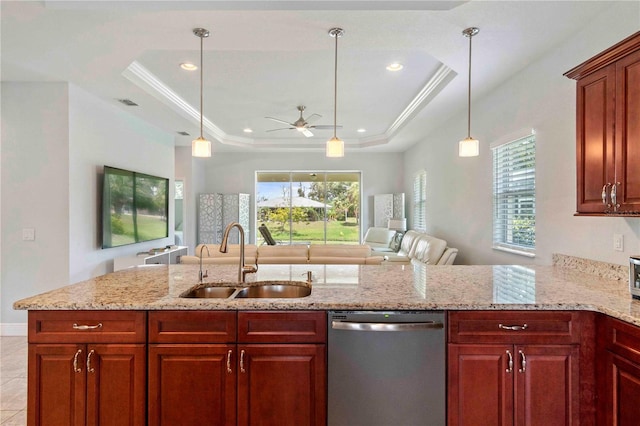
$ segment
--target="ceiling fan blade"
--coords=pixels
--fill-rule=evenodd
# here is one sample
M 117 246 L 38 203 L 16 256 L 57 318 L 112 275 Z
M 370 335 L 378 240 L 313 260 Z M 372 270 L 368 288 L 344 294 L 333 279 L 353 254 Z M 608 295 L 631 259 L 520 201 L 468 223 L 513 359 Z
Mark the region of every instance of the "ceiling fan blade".
M 312 123 L 310 122 L 315 121 L 323 116 L 321 116 L 320 114 L 313 113 L 315 114 L 312 114 L 306 119 L 307 123 Z
M 308 128 L 319 129 L 332 129 L 335 127 L 332 125 L 313 125 L 308 127 Z M 344 126 L 340 125 L 337 125 L 336 128 L 338 129 L 340 129 Z
M 266 130 L 266 132 L 270 132 L 282 130 L 291 130 L 296 128 L 288 127 L 286 128 L 281 128 Z
M 307 137 L 312 137 L 314 136 L 312 132 L 305 128 L 303 131 L 301 131 L 302 134 Z
M 283 120 L 272 117 L 266 117 L 264 118 L 268 119 L 285 124 L 289 125 L 293 125 L 293 124 Z

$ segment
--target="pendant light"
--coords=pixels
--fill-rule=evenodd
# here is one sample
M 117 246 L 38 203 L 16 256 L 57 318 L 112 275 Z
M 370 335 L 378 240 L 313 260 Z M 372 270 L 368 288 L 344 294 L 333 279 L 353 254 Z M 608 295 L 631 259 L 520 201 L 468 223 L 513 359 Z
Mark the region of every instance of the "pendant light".
M 329 35 L 335 38 L 334 76 L 334 128 L 333 137 L 326 142 L 326 157 L 344 157 L 344 141 L 337 137 L 336 133 L 337 125 L 337 60 L 338 38 L 344 35 L 344 30 L 340 28 L 333 28 L 329 30 Z
M 471 157 L 479 155 L 479 141 L 471 136 L 470 127 L 471 129 L 471 67 L 472 37 L 479 33 L 479 28 L 473 27 L 464 29 L 462 33 L 464 36 L 469 38 L 469 58 L 468 81 L 468 128 L 467 137 L 459 142 L 459 157 Z
M 196 139 L 192 141 L 192 157 L 211 157 L 211 142 L 203 137 L 203 39 L 210 36 L 209 31 L 203 28 L 196 28 L 192 30 L 195 35 L 200 38 L 200 136 Z

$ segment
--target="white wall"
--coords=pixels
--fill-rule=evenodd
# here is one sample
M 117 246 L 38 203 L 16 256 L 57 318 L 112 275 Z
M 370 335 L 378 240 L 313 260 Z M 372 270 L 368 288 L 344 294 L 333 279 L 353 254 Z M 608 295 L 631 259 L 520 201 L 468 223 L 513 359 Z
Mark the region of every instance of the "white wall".
M 424 168 L 427 172 L 428 200 L 427 223 L 429 232 L 445 239 L 460 250 L 456 264 L 492 264 L 527 263 L 550 264 L 552 252 L 626 265 L 629 255 L 640 252 L 640 218 L 597 218 L 575 217 L 576 200 L 575 119 L 575 82 L 563 76 L 566 71 L 640 29 L 640 2 L 629 2 L 614 5 L 594 22 L 585 23 L 584 30 L 554 49 L 491 93 L 472 104 L 472 135 L 481 141 L 480 157 L 457 158 L 457 142 L 466 135 L 466 110 L 453 118 L 405 153 L 405 191 L 409 193 L 415 172 Z M 536 185 L 536 259 L 492 250 L 492 160 L 490 144 L 520 129 L 536 129 L 537 170 Z M 624 234 L 624 252 L 613 251 L 613 233 Z M 482 58 L 474 57 L 474 64 L 482 67 Z
M 251 204 L 255 204 L 255 171 L 301 170 L 320 171 L 343 170 L 361 171 L 363 196 L 361 217 L 364 231 L 373 224 L 373 201 L 371 197 L 375 194 L 403 192 L 403 155 L 399 153 L 375 154 L 347 150 L 344 158 L 336 159 L 326 158 L 324 152 L 310 153 L 216 153 L 209 159 L 201 160 L 207 169 L 203 192 L 235 193 L 239 192 L 251 194 Z M 255 221 L 255 209 L 252 209 L 251 221 Z M 251 240 L 255 242 L 255 232 L 252 228 Z
M 2 242 L 1 311 L 2 333 L 13 334 L 12 324 L 26 322 L 26 312 L 14 312 L 11 305 L 17 299 L 49 290 L 69 282 L 68 264 L 69 260 L 69 229 L 68 222 L 69 198 L 68 101 L 67 83 L 34 84 L 30 83 L 2 83 L 2 150 L 1 154 L 2 170 L 1 188 L 2 206 Z M 35 241 L 22 241 L 22 231 L 25 227 L 35 229 Z
M 113 271 L 113 257 L 131 255 L 152 248 L 173 244 L 174 173 L 174 137 L 148 125 L 114 105 L 108 104 L 74 86 L 70 86 L 69 128 L 69 166 L 70 198 L 69 202 L 70 282 L 76 282 Z M 101 249 L 100 218 L 102 171 L 104 165 L 170 178 L 169 211 L 169 238 L 115 248 Z
M 78 88 L 62 83 L 2 83 L 2 231 L 2 310 L 0 317 L 3 334 L 11 334 L 11 324 L 26 323 L 26 311 L 12 311 L 11 306 L 15 300 L 50 290 L 111 271 L 113 258 L 173 243 L 173 222 L 170 218 L 170 238 L 105 250 L 100 249 L 99 217 L 101 171 L 104 164 L 174 179 L 174 157 L 173 136 L 159 131 L 115 106 L 101 101 Z M 37 238 L 32 242 L 22 241 L 22 228 L 35 228 Z M 170 189 L 170 209 L 173 209 L 173 185 Z

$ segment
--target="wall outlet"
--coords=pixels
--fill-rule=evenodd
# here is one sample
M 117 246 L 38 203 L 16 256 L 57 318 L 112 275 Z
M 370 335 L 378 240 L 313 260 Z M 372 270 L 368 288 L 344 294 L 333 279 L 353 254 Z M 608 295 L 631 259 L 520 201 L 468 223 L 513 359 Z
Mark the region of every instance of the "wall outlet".
M 22 240 L 25 241 L 34 241 L 35 239 L 35 229 L 33 228 L 23 228 L 22 233 Z
M 623 251 L 624 249 L 624 239 L 622 234 L 614 234 L 613 243 L 613 249 L 616 251 Z

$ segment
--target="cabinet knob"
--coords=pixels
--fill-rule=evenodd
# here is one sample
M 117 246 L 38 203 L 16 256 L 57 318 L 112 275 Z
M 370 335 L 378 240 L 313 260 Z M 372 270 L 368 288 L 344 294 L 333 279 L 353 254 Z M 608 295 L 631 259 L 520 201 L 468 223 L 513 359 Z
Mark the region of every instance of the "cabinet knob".
M 95 371 L 95 370 L 91 365 L 91 359 L 92 355 L 96 352 L 93 350 L 92 350 L 88 353 L 87 358 L 86 364 L 87 366 L 87 371 L 90 373 L 94 373 Z
M 233 372 L 231 366 L 231 362 L 232 350 L 229 350 L 227 354 L 227 361 L 226 365 L 227 369 L 227 373 L 230 374 Z
M 81 368 L 79 368 L 78 363 L 78 359 L 81 354 L 82 354 L 82 350 L 80 348 L 75 354 L 73 360 L 73 368 L 75 373 L 79 373 L 82 372 Z
M 526 330 L 528 327 L 528 325 L 526 323 L 522 325 L 510 325 L 498 324 L 499 329 L 514 331 Z
M 519 370 L 520 373 L 525 373 L 526 371 L 526 357 L 523 351 L 519 350 L 519 354 L 521 358 L 521 367 Z
M 245 351 L 243 350 L 241 351 L 240 360 L 240 369 L 241 373 L 246 373 L 246 371 L 244 367 L 244 359 Z
M 506 370 L 507 373 L 509 373 L 513 372 L 513 357 L 510 351 L 508 350 L 507 349 L 506 353 L 508 356 L 508 367 Z
M 603 186 L 601 195 L 603 204 L 608 208 L 611 207 L 611 204 L 607 203 L 608 196 L 607 195 L 607 189 L 610 185 L 611 187 L 611 183 L 608 183 Z

